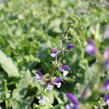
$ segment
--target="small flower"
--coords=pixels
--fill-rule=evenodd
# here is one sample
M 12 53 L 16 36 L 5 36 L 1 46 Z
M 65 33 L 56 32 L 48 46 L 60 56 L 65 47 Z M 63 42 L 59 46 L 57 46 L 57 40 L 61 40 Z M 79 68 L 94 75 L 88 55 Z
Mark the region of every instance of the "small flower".
M 74 104 L 70 103 L 71 104 L 67 104 L 65 109 L 79 109 L 79 107 L 78 106 L 74 106 Z
M 78 10 L 78 14 L 81 15 L 82 13 L 82 8 L 79 8 Z
M 51 57 L 56 57 L 59 53 L 60 52 L 56 49 L 58 48 L 53 48 L 52 50 Z
M 71 68 L 70 67 L 66 65 L 64 65 L 63 64 L 62 69 L 66 70 Z
M 67 107 L 64 109 L 71 109 L 71 108 L 70 104 L 68 104 L 64 107 Z
M 43 104 L 44 102 L 44 97 L 41 95 L 39 100 L 39 104 Z
M 109 48 L 106 48 L 104 52 L 103 56 L 105 60 L 109 59 Z
M 73 94 L 69 93 L 65 95 L 72 101 L 72 103 L 76 105 L 80 103 L 79 102 L 78 100 Z
M 94 41 L 95 40 L 90 39 L 86 42 L 88 43 L 85 47 L 85 52 L 92 56 L 94 56 L 95 55 L 97 50 L 96 45 Z
M 65 95 L 73 102 L 68 106 L 68 104 L 66 109 L 68 109 L 69 106 L 69 109 L 79 109 L 79 102 L 77 98 L 73 95 L 73 94 L 69 93 Z
M 40 72 L 36 72 L 37 78 L 36 76 L 36 80 L 42 80 L 43 78 L 42 74 Z
M 59 89 L 61 87 L 61 83 L 64 82 L 63 79 L 59 78 L 56 78 L 54 82 L 54 86 L 55 84 Z
M 90 88 L 86 88 L 83 92 L 82 94 L 82 98 L 87 99 L 91 94 Z
M 67 50 L 70 50 L 75 47 L 74 46 L 73 44 L 68 44 L 67 46 Z
M 6 0 L 2 0 L 2 2 L 5 6 L 6 3 Z
M 104 99 L 105 105 L 109 105 L 109 95 L 106 95 Z
M 104 33 L 104 37 L 105 39 L 109 39 L 109 27 L 108 25 Z
M 109 91 L 109 80 L 106 80 L 106 81 L 103 86 L 103 88 L 105 91 Z
M 89 12 L 90 9 L 88 8 L 84 9 L 87 11 L 85 12 Z
M 63 65 L 61 69 L 62 73 L 63 71 L 63 76 L 66 76 L 69 72 L 67 71 L 71 68 L 69 66 L 65 65 Z
M 52 90 L 53 89 L 53 85 L 49 84 L 47 86 L 47 90 Z
M 105 65 L 106 70 L 109 70 L 109 59 L 104 62 L 104 67 Z
M 107 4 L 103 1 L 104 2 L 101 2 L 102 7 L 105 7 L 106 5 Z

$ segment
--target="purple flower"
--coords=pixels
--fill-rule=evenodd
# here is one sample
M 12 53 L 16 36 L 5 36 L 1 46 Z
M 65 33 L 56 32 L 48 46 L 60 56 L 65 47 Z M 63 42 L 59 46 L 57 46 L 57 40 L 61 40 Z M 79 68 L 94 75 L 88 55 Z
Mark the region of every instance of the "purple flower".
M 69 66 L 65 65 L 63 65 L 61 69 L 62 73 L 63 71 L 63 76 L 66 76 L 69 72 L 67 71 L 71 68 Z
M 107 4 L 103 1 L 104 2 L 101 2 L 102 7 L 105 7 L 106 5 Z
M 68 104 L 66 109 L 68 109 L 69 106 L 69 109 L 79 109 L 79 101 L 78 100 L 73 94 L 69 93 L 65 95 L 73 102 L 69 105 Z
M 67 46 L 67 50 L 70 50 L 75 47 L 74 46 L 73 44 L 68 44 Z
M 63 65 L 62 68 L 64 70 L 70 69 L 71 68 L 67 65 Z
M 53 89 L 53 85 L 49 84 L 47 86 L 47 90 L 52 90 Z
M 104 59 L 109 59 L 109 48 L 106 48 L 103 55 Z
M 58 48 L 53 48 L 52 50 L 51 57 L 56 57 L 59 53 L 60 52 L 56 49 Z
M 78 14 L 81 15 L 82 13 L 82 8 L 79 8 L 78 10 Z
M 109 70 L 109 59 L 104 62 L 104 67 L 105 65 L 106 70 Z
M 109 27 L 108 25 L 104 33 L 104 37 L 105 39 L 109 39 Z
M 54 82 L 54 86 L 55 84 L 59 89 L 61 87 L 61 83 L 64 82 L 63 79 L 59 78 L 56 78 Z
M 92 56 L 94 56 L 96 54 L 97 48 L 95 43 L 94 40 L 90 39 L 88 40 L 87 41 L 88 44 L 85 46 L 85 52 Z
M 5 6 L 6 3 L 6 0 L 2 0 L 2 2 Z
M 76 105 L 80 103 L 79 102 L 78 100 L 73 94 L 69 93 L 65 95 L 72 101 L 72 103 Z
M 36 76 L 36 80 L 42 80 L 43 78 L 42 74 L 40 72 L 36 72 L 37 78 Z
M 41 95 L 39 100 L 39 104 L 43 104 L 44 102 L 44 97 Z
M 89 88 L 87 88 L 83 91 L 82 96 L 82 98 L 86 99 L 87 98 L 91 95 L 91 92 Z
M 103 86 L 103 88 L 105 91 L 109 91 L 109 80 L 106 80 L 106 81 Z
M 74 106 L 71 102 L 69 105 L 68 103 L 65 107 L 65 109 L 79 109 L 79 106 L 75 105 Z
M 105 105 L 109 105 L 109 95 L 106 95 L 104 99 Z
M 86 8 L 86 12 L 89 12 L 90 9 L 88 8 Z

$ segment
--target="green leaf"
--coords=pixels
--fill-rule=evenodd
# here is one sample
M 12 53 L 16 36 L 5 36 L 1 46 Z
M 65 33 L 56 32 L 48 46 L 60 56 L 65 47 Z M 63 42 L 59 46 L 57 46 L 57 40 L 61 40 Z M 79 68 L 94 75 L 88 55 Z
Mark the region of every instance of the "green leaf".
M 29 71 L 28 70 L 20 80 L 18 84 L 16 89 L 13 91 L 12 96 L 13 99 L 19 100 L 23 99 L 23 98 L 26 94 L 28 90 L 27 90 L 30 80 L 31 76 Z
M 30 104 L 32 103 L 33 99 L 33 97 L 28 97 L 24 99 L 19 100 L 21 101 L 11 100 L 11 101 L 12 105 L 11 103 L 13 109 L 31 109 Z
M 1 67 L 5 70 L 3 71 L 6 71 L 9 77 L 18 77 L 19 75 L 18 70 L 16 66 L 13 62 L 11 58 L 7 57 L 5 53 L 0 50 L 0 63 Z
M 25 97 L 28 91 L 28 87 L 31 79 L 31 75 L 29 71 L 27 71 L 21 79 L 18 84 L 16 89 L 13 91 L 12 96 L 12 100 L 11 98 L 10 103 L 13 109 L 31 109 L 29 105 L 30 105 L 33 100 L 34 97 L 33 96 L 29 96 Z

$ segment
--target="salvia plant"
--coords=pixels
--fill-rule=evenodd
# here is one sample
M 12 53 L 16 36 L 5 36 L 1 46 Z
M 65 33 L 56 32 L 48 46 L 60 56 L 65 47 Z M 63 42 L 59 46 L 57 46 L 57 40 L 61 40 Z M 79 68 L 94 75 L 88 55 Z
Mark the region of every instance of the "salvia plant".
M 107 79 L 104 84 L 105 85 L 99 86 L 97 84 L 99 81 L 102 74 L 98 73 L 102 71 L 102 72 L 106 71 L 106 73 L 109 69 L 109 48 L 106 48 L 103 53 L 100 53 L 99 49 L 96 44 L 96 42 L 95 40 L 90 38 L 86 40 L 86 43 L 84 47 L 84 52 L 88 55 L 93 58 L 96 57 L 96 64 L 97 76 L 95 73 L 95 78 L 92 79 L 93 83 L 92 81 L 91 87 L 90 84 L 87 84 L 86 88 L 85 86 L 82 92 L 78 98 L 74 94 L 70 93 L 66 93 L 66 96 L 69 100 L 70 98 L 70 103 L 68 103 L 64 104 L 64 108 L 67 109 L 84 109 L 87 107 L 88 109 L 88 104 L 84 105 L 81 102 L 82 99 L 84 102 L 89 99 L 93 93 L 105 94 L 104 98 L 100 99 L 102 100 L 97 100 L 99 101 L 98 104 L 97 109 L 101 109 L 105 106 L 108 106 L 109 104 L 109 96 L 107 92 L 109 91 L 109 80 Z M 65 80 L 62 78 L 69 76 L 69 73 L 72 73 L 70 66 L 64 64 L 63 61 L 64 57 L 72 50 L 74 51 L 76 47 L 77 46 L 72 43 L 71 44 L 72 40 L 71 37 L 69 35 L 75 24 L 74 25 L 72 21 L 71 23 L 71 20 L 72 19 L 76 22 L 77 22 L 74 18 L 68 18 L 71 19 L 69 20 L 68 21 L 68 26 L 66 30 L 62 33 L 61 42 L 61 48 L 57 48 L 57 47 L 51 49 L 50 56 L 54 59 L 49 63 L 52 64 L 52 69 L 49 71 L 51 71 L 47 77 L 44 77 L 41 72 L 36 72 L 36 76 L 38 76 L 34 79 L 41 82 L 43 82 L 43 86 L 41 94 L 39 98 L 39 104 L 44 105 L 42 104 L 46 103 L 46 99 L 44 98 L 44 94 L 48 91 L 52 90 L 57 87 L 58 88 L 60 88 L 62 84 L 67 84 Z M 56 74 L 58 70 L 59 73 L 62 73 L 63 76 L 59 77 L 58 78 Z M 106 35 L 107 29 L 105 33 L 104 32 L 104 37 L 107 38 Z M 98 87 L 100 88 L 98 91 Z M 92 68 L 93 70 L 93 67 Z

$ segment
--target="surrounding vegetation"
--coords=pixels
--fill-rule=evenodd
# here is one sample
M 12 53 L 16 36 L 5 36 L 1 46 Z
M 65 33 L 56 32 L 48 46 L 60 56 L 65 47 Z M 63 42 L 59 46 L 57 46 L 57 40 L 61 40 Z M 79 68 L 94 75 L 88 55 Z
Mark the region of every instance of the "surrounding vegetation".
M 109 101 L 109 94 L 108 96 L 109 88 L 109 29 L 109 0 L 1 0 L 0 3 L 0 109 L 108 109 Z

